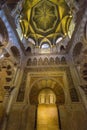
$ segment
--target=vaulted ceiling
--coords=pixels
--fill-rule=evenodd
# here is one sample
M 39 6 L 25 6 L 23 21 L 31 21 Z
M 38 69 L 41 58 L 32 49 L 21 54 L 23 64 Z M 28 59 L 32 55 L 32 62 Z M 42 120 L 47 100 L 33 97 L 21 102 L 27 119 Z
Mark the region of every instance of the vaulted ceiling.
M 65 0 L 34 0 L 35 1 L 29 0 L 25 0 L 25 2 L 23 3 L 21 12 L 20 17 L 20 23 L 22 31 L 23 34 L 25 38 L 33 38 L 36 42 L 38 39 L 39 43 L 45 38 L 47 38 L 51 43 L 55 42 L 57 38 L 62 36 L 63 37 L 67 35 L 68 35 L 68 31 L 70 23 L 72 19 L 72 12 L 69 7 L 65 1 Z

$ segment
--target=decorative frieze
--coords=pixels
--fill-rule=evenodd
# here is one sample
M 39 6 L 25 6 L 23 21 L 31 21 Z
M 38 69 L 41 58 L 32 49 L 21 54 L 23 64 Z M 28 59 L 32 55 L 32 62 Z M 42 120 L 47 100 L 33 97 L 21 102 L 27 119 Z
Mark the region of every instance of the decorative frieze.
M 70 91 L 71 101 L 74 102 L 78 102 L 79 100 L 77 92 L 75 88 L 72 88 L 68 91 Z
M 27 62 L 27 66 L 36 66 L 45 65 L 43 66 L 52 65 L 64 64 L 68 63 L 66 62 L 66 58 L 64 57 L 60 57 L 62 58 L 56 57 L 55 58 L 53 57 L 48 58 L 50 57 L 43 57 L 45 58 L 41 57 L 39 59 L 35 57 L 34 58 L 30 57 L 32 58 L 29 58 Z

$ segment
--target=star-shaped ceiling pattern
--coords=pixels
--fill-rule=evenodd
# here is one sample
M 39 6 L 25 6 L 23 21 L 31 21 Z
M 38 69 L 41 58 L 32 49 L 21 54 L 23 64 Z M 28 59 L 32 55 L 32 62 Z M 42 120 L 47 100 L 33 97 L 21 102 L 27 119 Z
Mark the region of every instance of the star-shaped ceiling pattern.
M 55 42 L 58 37 L 67 35 L 68 33 L 69 26 L 72 19 L 72 16 L 71 11 L 69 7 L 65 1 L 66 0 L 25 0 L 25 2 L 23 4 L 23 8 L 21 12 L 20 19 L 20 23 L 23 35 L 27 38 L 33 38 L 35 41 L 40 43 L 44 38 L 47 39 L 52 42 L 54 41 Z
M 44 1 L 39 2 L 37 5 L 32 8 L 31 19 L 31 25 L 33 25 L 34 30 L 39 33 L 42 33 L 43 35 L 46 34 L 46 36 L 49 32 L 50 34 L 51 29 L 53 32 L 53 28 L 55 32 L 55 26 L 57 25 L 58 17 L 58 13 L 57 6 L 53 3 L 46 0 L 42 0 Z

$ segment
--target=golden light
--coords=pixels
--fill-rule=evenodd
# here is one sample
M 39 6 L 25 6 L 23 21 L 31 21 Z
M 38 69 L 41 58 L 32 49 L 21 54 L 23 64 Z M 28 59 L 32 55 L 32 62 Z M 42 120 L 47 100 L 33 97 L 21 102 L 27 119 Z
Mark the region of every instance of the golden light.
M 26 37 L 26 34 L 24 34 L 24 37 Z
M 20 22 L 22 22 L 21 18 L 19 21 Z
M 68 16 L 71 18 L 72 18 L 72 15 Z

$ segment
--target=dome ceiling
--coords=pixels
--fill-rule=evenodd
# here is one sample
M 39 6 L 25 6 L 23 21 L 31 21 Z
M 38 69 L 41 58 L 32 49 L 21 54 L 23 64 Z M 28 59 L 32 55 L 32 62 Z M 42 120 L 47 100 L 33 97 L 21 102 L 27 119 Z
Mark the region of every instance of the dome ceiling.
M 32 38 L 36 41 L 40 42 L 45 38 L 52 42 L 54 41 L 55 42 L 58 37 L 68 35 L 68 31 L 70 23 L 72 19 L 72 13 L 69 7 L 65 1 L 66 0 L 25 0 L 22 6 L 22 10 L 20 16 L 20 23 L 22 31 L 24 37 L 28 39 L 28 38 Z
M 47 34 L 51 33 L 49 32 L 52 31 L 54 30 L 54 32 L 57 26 L 57 23 L 59 18 L 58 15 L 59 17 L 58 13 L 57 6 L 52 2 L 45 0 L 43 0 L 41 1 L 32 8 L 31 16 L 31 20 L 30 24 L 31 24 L 33 28 L 37 33 L 41 33 L 42 35 Z

